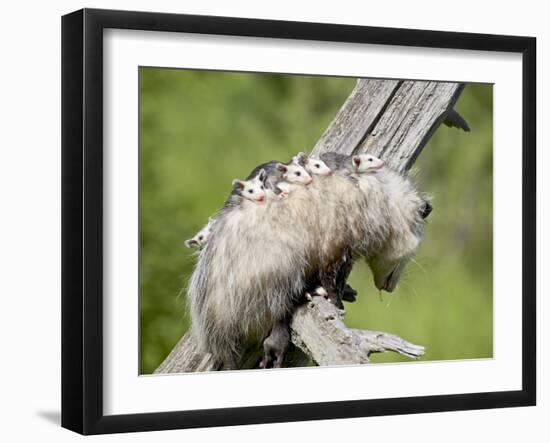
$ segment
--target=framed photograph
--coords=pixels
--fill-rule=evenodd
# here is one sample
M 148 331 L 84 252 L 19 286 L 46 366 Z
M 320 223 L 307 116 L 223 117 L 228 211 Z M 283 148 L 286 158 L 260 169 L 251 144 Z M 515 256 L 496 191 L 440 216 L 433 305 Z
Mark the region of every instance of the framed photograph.
M 536 400 L 535 273 L 536 243 L 535 38 L 219 17 L 84 9 L 62 17 L 62 284 L 62 426 L 83 434 L 93 434 L 535 405 Z

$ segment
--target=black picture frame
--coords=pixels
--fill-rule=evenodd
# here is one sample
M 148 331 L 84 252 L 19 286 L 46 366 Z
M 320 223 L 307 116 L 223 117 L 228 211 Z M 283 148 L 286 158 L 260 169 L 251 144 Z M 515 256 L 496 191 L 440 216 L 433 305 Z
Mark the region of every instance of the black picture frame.
M 536 399 L 536 38 L 402 29 L 159 13 L 84 9 L 63 16 L 62 21 L 62 426 L 83 434 L 93 434 L 296 421 L 535 405 Z M 523 75 L 522 122 L 523 182 L 522 352 L 522 390 L 478 393 L 251 407 L 106 416 L 103 411 L 103 149 L 103 30 L 107 28 L 324 41 L 522 53 Z

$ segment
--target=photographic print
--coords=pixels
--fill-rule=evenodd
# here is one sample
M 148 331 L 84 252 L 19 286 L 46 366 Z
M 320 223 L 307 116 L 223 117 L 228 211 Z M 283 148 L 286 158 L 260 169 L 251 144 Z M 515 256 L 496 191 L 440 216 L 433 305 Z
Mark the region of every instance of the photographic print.
M 378 79 L 178 69 L 143 66 L 139 68 L 139 196 L 140 374 L 415 362 L 493 358 L 493 85 L 398 79 Z
M 62 18 L 62 426 L 83 434 L 95 434 L 527 406 L 536 403 L 536 39 L 528 37 L 129 11 L 82 9 Z

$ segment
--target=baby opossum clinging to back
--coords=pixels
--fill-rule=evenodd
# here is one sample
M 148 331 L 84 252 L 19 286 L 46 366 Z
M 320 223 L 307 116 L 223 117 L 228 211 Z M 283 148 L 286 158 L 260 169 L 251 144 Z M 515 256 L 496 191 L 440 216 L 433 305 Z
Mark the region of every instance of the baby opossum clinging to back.
M 301 152 L 293 157 L 292 161 L 297 164 L 305 168 L 309 174 L 314 175 L 328 176 L 332 174 L 332 171 L 323 160 L 318 159 L 310 157 L 308 157 L 305 153 Z
M 337 170 L 346 175 L 351 176 L 352 174 L 369 173 L 374 172 L 380 169 L 385 165 L 384 161 L 370 154 L 359 154 L 350 156 L 332 152 L 328 152 L 320 155 L 323 161 L 333 170 Z
M 241 198 L 253 201 L 261 204 L 267 197 L 266 181 L 267 175 L 263 168 L 257 168 L 257 171 L 244 181 L 235 178 L 232 183 L 233 188 L 225 204 L 227 206 L 238 204 Z M 205 245 L 212 233 L 212 227 L 216 217 L 209 217 L 209 221 L 195 236 L 190 239 L 185 241 L 185 245 L 189 248 L 201 248 Z
M 291 190 L 300 185 L 308 185 L 312 182 L 312 178 L 303 166 L 298 163 L 291 161 L 285 164 L 274 160 L 257 166 L 251 173 L 248 178 L 252 177 L 257 174 L 258 170 L 263 169 L 266 174 L 265 184 L 268 189 L 273 192 L 281 198 L 287 198 Z
M 184 242 L 185 246 L 189 248 L 200 248 L 204 246 L 211 234 L 212 230 L 212 226 L 214 219 L 210 216 L 208 222 L 193 238 L 189 239 Z
M 264 170 L 262 178 L 265 186 L 261 189 L 264 190 L 266 195 L 272 192 L 279 196 L 279 198 L 287 198 L 294 186 L 307 185 L 311 183 L 312 179 L 311 175 L 330 175 L 331 171 L 322 160 L 310 160 L 304 153 L 300 153 L 289 162 L 285 164 L 277 161 L 271 161 L 257 166 L 249 175 L 247 180 L 252 179 L 257 176 L 260 171 Z M 189 248 L 202 248 L 210 236 L 212 229 L 213 218 L 209 218 L 209 222 L 192 238 L 185 241 L 185 245 Z
M 407 179 L 380 166 L 362 170 L 364 157 L 345 159 L 342 165 L 330 157 L 322 158 L 333 174 L 317 177 L 307 186 L 296 186 L 289 199 L 272 198 L 265 190 L 270 173 L 266 171 L 250 174 L 260 195 L 263 190 L 263 199 L 248 198 L 246 184 L 234 190 L 216 218 L 209 240 L 200 252 L 188 289 L 194 334 L 205 351 L 209 352 L 227 368 L 235 368 L 239 360 L 241 340 L 260 340 L 290 315 L 297 301 L 324 273 L 332 271 L 348 250 L 353 257 L 364 256 L 372 269 L 376 286 L 389 292 L 395 288 L 401 270 L 414 253 L 422 238 L 426 204 Z M 288 337 L 283 330 L 279 337 Z M 283 360 L 277 355 L 277 364 Z

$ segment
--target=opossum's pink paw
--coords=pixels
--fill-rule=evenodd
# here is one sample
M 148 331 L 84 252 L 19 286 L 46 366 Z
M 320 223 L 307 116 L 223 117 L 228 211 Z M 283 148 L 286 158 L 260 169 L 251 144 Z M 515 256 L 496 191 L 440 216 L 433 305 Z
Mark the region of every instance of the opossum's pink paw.
M 286 191 L 282 191 L 279 195 L 279 199 L 284 199 L 288 198 L 289 194 L 290 193 Z
M 319 296 L 323 296 L 325 298 L 329 298 L 329 294 L 328 293 L 325 289 L 324 287 L 320 286 L 316 288 L 314 294 Z
M 313 299 L 310 293 L 309 292 L 305 292 L 305 299 L 310 302 L 310 301 L 314 300 Z

